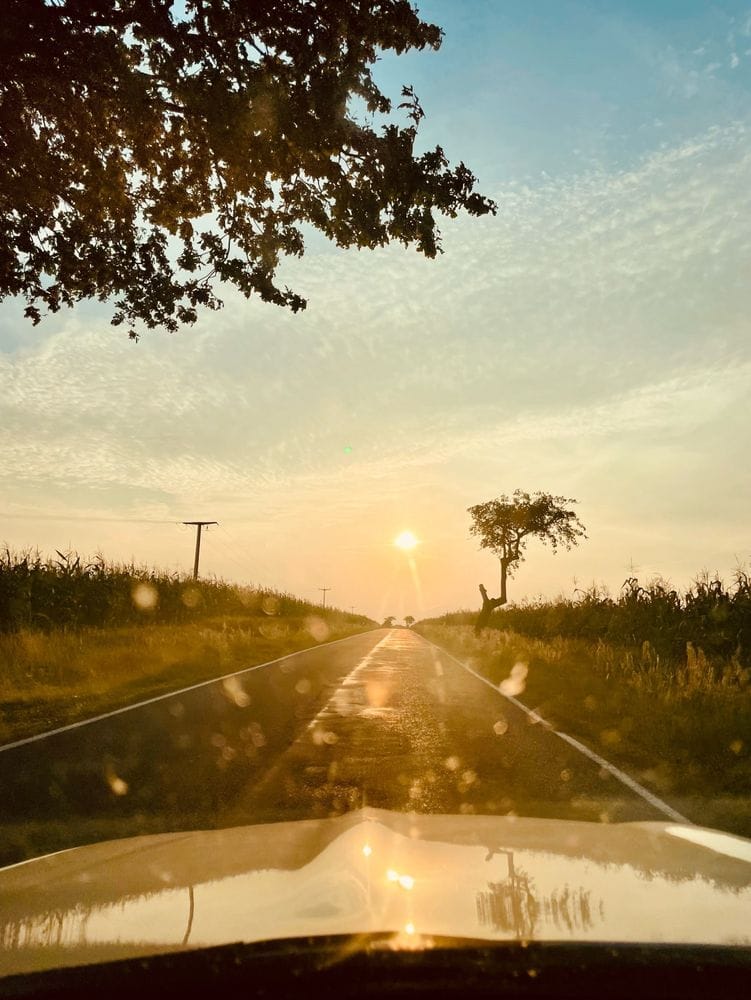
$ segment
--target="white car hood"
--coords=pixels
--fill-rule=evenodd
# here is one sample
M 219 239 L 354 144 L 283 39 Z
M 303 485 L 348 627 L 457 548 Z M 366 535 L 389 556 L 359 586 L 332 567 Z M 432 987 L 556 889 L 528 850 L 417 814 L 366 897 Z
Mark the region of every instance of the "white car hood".
M 395 947 L 425 947 L 435 937 L 487 940 L 587 941 L 751 945 L 751 841 L 703 828 L 660 823 L 606 825 L 554 820 L 499 817 L 407 815 L 366 808 L 339 818 L 140 837 L 73 849 L 0 870 L 0 974 L 221 944 L 324 935 L 390 933 Z

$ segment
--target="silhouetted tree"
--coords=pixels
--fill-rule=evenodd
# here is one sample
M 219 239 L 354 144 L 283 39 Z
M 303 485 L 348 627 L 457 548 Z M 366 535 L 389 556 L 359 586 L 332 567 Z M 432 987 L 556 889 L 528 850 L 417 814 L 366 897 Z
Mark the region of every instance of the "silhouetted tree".
M 507 602 L 507 579 L 523 559 L 528 539 L 534 536 L 557 552 L 559 544 L 568 549 L 577 544 L 580 538 L 586 538 L 586 530 L 573 511 L 565 506 L 578 501 L 538 491 L 532 494 L 517 489 L 511 497 L 504 495 L 467 509 L 472 519 L 470 533 L 480 538 L 480 546 L 493 552 L 500 561 L 500 595 L 496 598 L 490 598 L 484 585 L 478 585 L 483 603 L 475 625 L 477 632 L 487 624 L 494 609 Z
M 408 615 L 404 618 L 405 625 L 409 628 L 414 624 L 415 620 L 414 616 Z
M 0 30 L 0 296 L 24 296 L 27 316 L 36 324 L 42 314 L 87 298 L 115 299 L 114 324 L 157 326 L 170 330 L 195 321 L 198 307 L 219 308 L 215 285 L 220 282 L 296 311 L 307 305 L 300 295 L 275 283 L 280 255 L 303 255 L 303 224 L 315 227 L 340 247 L 378 247 L 396 240 L 433 258 L 440 249 L 434 211 L 453 217 L 462 209 L 476 216 L 496 211 L 493 203 L 474 191 L 475 177 L 463 163 L 451 169 L 441 147 L 416 155 L 413 147 L 423 111 L 411 87 L 402 89 L 405 126 L 377 117 L 391 114 L 393 102 L 376 86 L 370 71 L 380 52 L 440 47 L 441 28 L 421 20 L 407 0 L 186 0 L 182 9 L 171 0 L 4 0 Z
M 395 616 L 389 616 L 384 619 L 383 623 L 383 627 L 391 628 L 394 627 Z

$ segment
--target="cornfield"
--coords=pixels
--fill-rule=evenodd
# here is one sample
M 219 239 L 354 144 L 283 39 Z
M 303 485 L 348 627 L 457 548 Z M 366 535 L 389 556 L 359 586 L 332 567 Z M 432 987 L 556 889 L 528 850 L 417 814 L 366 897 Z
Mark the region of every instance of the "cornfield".
M 746 572 L 738 571 L 732 584 L 728 586 L 720 579 L 701 575 L 689 589 L 681 593 L 660 579 L 642 585 L 635 576 L 626 580 L 619 595 L 614 598 L 598 586 L 576 594 L 574 598 L 560 598 L 555 601 L 536 601 L 507 606 L 494 614 L 489 627 L 543 639 L 558 636 L 606 643 L 622 647 L 636 647 L 650 652 L 646 659 L 681 660 L 692 656 L 714 660 L 733 660 L 746 667 L 751 666 L 751 579 Z M 476 612 L 462 611 L 435 619 L 436 624 L 467 625 L 474 622 Z
M 0 552 L 0 634 L 28 630 L 49 631 L 55 629 L 107 628 L 133 625 L 141 623 L 176 624 L 222 615 L 240 614 L 278 616 L 298 615 L 310 610 L 311 605 L 290 595 L 267 590 L 236 586 L 217 579 L 195 581 L 181 574 L 162 572 L 150 568 L 109 563 L 101 555 L 88 561 L 75 553 L 56 552 L 56 558 L 45 558 L 38 552 L 15 553 L 6 548 Z

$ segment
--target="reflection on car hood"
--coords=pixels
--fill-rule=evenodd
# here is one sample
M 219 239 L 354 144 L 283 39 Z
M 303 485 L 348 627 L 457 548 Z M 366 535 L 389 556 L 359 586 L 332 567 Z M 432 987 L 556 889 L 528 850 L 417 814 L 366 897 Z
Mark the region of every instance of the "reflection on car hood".
M 395 947 L 427 946 L 432 936 L 494 940 L 592 941 L 751 944 L 751 841 L 696 827 L 654 823 L 604 825 L 555 820 L 497 817 L 409 815 L 366 808 L 339 818 L 133 838 L 74 849 L 0 870 L 0 969 L 2 974 L 219 944 L 334 934 L 390 933 Z

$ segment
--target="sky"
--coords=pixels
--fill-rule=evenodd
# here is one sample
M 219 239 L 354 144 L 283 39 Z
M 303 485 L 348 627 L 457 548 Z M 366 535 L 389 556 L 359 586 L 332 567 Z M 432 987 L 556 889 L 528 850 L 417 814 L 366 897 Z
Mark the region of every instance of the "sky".
M 201 574 L 272 587 L 317 601 L 328 586 L 327 602 L 376 617 L 428 616 L 477 605 L 480 581 L 497 594 L 497 562 L 470 537 L 467 507 L 518 489 L 573 497 L 589 537 L 578 549 L 554 555 L 533 540 L 509 590 L 514 601 L 570 596 L 597 583 L 616 593 L 627 576 L 662 577 L 682 589 L 704 570 L 726 577 L 751 561 L 751 351 L 749 343 L 751 228 L 751 4 L 739 2 L 424 1 L 420 14 L 445 29 L 441 51 L 382 57 L 376 79 L 396 99 L 403 83 L 414 85 L 426 112 L 419 139 L 425 149 L 440 143 L 453 163 L 464 160 L 499 207 L 495 218 L 443 220 L 443 255 L 432 262 L 400 247 L 342 252 L 316 239 L 303 259 L 284 265 L 284 280 L 308 299 L 308 310 L 298 315 L 227 292 L 224 309 L 173 335 L 153 330 L 135 344 L 109 324 L 110 307 L 88 302 L 29 327 L 18 301 L 0 304 L 0 539 L 13 549 L 68 550 L 190 572 L 194 534 L 182 520 L 217 520 L 202 542 Z M 393 538 L 408 529 L 421 540 L 411 555 L 394 547 Z

